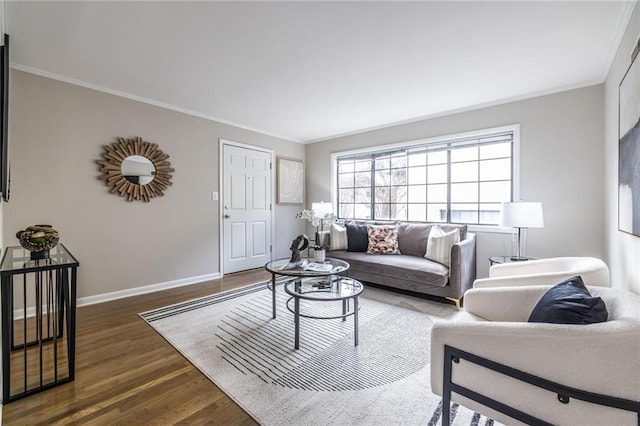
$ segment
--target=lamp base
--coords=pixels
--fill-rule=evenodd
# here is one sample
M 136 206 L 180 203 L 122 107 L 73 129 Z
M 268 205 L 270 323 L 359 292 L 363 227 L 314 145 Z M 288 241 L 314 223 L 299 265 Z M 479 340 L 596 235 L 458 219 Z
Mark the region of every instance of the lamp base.
M 526 257 L 522 257 L 514 256 L 509 259 L 512 261 L 526 261 L 530 259 Z

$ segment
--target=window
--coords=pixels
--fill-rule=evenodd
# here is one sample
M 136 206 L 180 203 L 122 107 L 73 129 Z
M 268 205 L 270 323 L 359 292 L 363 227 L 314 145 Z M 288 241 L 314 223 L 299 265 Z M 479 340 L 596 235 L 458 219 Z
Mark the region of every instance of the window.
M 517 130 L 517 125 L 506 128 L 488 130 L 478 134 L 427 141 L 419 141 L 368 152 L 344 153 L 335 155 L 337 177 L 336 182 L 338 213 L 339 219 L 367 219 L 465 223 L 473 225 L 498 225 L 501 202 L 511 201 L 514 190 L 514 136 Z

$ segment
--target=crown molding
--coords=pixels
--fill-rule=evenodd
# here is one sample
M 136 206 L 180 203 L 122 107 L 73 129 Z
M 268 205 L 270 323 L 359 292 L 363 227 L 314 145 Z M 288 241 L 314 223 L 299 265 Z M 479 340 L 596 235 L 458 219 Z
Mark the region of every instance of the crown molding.
M 151 105 L 176 112 L 195 117 L 231 126 L 241 129 L 284 140 L 303 144 L 304 142 L 292 139 L 288 137 L 245 126 L 237 123 L 206 114 L 147 98 L 136 95 L 130 93 L 109 88 L 73 78 L 54 73 L 29 66 L 15 63 L 11 63 L 10 68 L 20 71 L 63 82 L 69 84 L 86 88 L 135 101 Z

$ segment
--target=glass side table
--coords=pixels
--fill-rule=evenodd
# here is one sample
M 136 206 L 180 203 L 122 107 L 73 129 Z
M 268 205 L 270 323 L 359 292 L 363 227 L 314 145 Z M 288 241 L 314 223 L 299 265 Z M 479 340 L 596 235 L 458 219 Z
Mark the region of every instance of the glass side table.
M 7 403 L 73 380 L 75 373 L 76 299 L 77 275 L 78 262 L 62 243 L 51 249 L 48 258 L 33 260 L 29 251 L 19 246 L 6 247 L 0 267 L 0 287 L 2 330 L 2 403 Z
M 354 316 L 354 345 L 358 346 L 358 313 L 360 306 L 358 301 L 358 297 L 363 291 L 364 287 L 359 281 L 350 278 L 329 276 L 325 278 L 304 278 L 290 281 L 284 285 L 285 290 L 291 297 L 287 302 L 287 307 L 294 315 L 295 332 L 294 339 L 294 349 L 299 349 L 300 317 L 315 319 L 342 319 L 344 322 L 348 316 Z M 342 301 L 342 309 L 341 313 L 333 316 L 317 316 L 300 313 L 300 303 L 301 299 L 315 302 Z M 353 309 L 349 308 L 349 299 L 353 299 Z M 293 300 L 294 304 L 294 308 L 289 307 L 289 303 Z

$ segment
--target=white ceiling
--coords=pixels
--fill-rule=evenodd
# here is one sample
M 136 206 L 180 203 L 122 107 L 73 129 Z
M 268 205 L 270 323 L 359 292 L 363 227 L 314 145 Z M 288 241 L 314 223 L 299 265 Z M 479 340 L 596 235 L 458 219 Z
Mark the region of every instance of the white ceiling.
M 11 38 L 11 60 L 13 68 L 33 72 L 293 140 L 307 142 L 431 116 L 603 82 L 634 3 L 615 1 L 557 1 L 328 2 L 295 1 L 291 2 L 202 2 L 134 1 L 112 2 L 6 1 L 6 28 Z

